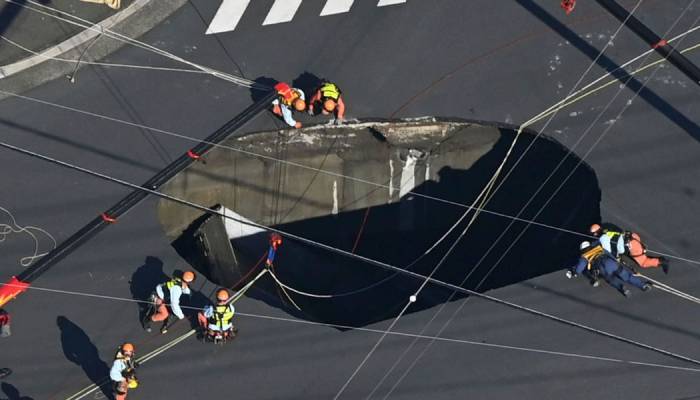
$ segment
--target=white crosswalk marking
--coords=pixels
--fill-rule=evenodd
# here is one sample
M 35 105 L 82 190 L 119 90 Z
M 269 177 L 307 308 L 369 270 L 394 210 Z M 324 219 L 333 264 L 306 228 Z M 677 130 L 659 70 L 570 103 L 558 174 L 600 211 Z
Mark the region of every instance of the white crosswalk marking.
M 235 29 L 251 0 L 224 0 L 218 10 L 207 30 L 205 34 L 211 34 L 229 31 Z
M 392 5 L 401 4 L 406 2 L 406 0 L 380 0 L 377 6 L 380 7 Z
M 323 16 L 336 14 L 348 12 L 351 8 L 355 0 L 327 0 L 324 7 L 319 15 Z
M 303 0 L 275 0 L 273 5 L 263 23 L 263 25 L 267 25 L 288 22 L 292 20 L 297 10 L 301 4 Z
M 215 34 L 234 30 L 240 21 L 251 2 L 250 0 L 222 0 L 221 4 L 207 30 L 205 34 Z M 275 0 L 262 25 L 270 25 L 292 21 L 303 0 Z M 349 12 L 355 2 L 354 0 L 326 0 L 325 4 L 319 16 L 334 15 Z M 408 0 L 378 0 L 377 7 L 382 7 L 386 6 L 406 3 Z

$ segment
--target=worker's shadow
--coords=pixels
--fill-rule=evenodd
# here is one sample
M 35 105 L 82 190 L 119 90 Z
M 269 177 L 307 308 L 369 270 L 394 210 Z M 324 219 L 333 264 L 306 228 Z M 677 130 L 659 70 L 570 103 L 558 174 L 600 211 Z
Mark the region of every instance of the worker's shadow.
M 261 76 L 254 79 L 255 83 L 264 87 L 273 88 L 279 81 L 269 77 Z M 266 90 L 262 90 L 258 88 L 251 88 L 250 90 L 251 100 L 255 103 L 259 102 L 266 96 L 268 92 Z
M 56 321 L 57 325 L 60 330 L 60 339 L 64 354 L 67 359 L 82 368 L 87 377 L 96 385 L 100 385 L 105 378 L 109 376 L 109 368 L 107 364 L 101 360 L 98 350 L 91 340 L 83 330 L 64 316 L 59 316 Z M 102 384 L 101 388 L 105 397 L 110 398 L 111 394 L 109 388 Z
M 151 256 L 147 256 L 143 265 L 139 266 L 133 274 L 129 283 L 132 297 L 137 302 L 139 321 L 143 321 L 149 311 L 151 306 L 150 301 L 150 295 L 154 292 L 156 285 L 164 282 L 168 279 L 167 275 L 163 272 L 163 263 L 159 258 Z
M 321 85 L 322 79 L 312 73 L 305 71 L 292 81 L 292 86 L 296 88 L 301 89 L 305 93 L 307 101 L 312 97 L 315 92 Z
M 6 397 L 2 398 L 1 400 L 33 400 L 33 398 L 26 396 L 21 396 L 18 389 L 14 386 L 8 383 L 4 382 L 0 385 L 0 387 Z

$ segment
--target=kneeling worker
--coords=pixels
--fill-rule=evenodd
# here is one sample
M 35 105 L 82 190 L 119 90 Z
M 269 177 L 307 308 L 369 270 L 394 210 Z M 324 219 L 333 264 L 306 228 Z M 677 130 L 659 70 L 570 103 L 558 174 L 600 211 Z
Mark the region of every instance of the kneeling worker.
M 206 329 L 206 334 L 211 338 L 215 337 L 219 333 L 224 340 L 228 338 L 237 331 L 232 322 L 235 312 L 234 304 L 227 304 L 229 300 L 229 294 L 227 290 L 222 288 L 218 290 L 216 294 L 217 300 L 217 304 L 207 306 L 203 312 L 198 313 L 198 320 L 203 329 Z
M 280 82 L 273 87 L 278 92 L 278 98 L 272 101 L 273 108 L 272 111 L 275 115 L 282 117 L 283 119 L 290 127 L 301 128 L 302 126 L 301 122 L 296 121 L 292 116 L 292 108 L 300 113 L 306 110 L 305 96 L 303 91 L 299 89 L 290 87 L 287 83 Z
M 113 364 L 110 370 L 110 378 L 113 383 L 113 391 L 115 396 L 115 400 L 126 400 L 128 389 L 132 389 L 138 386 L 137 380 L 135 374 L 136 363 L 134 359 L 134 346 L 130 343 L 125 343 L 117 350 Z
M 340 89 L 336 84 L 326 81 L 324 81 L 309 102 L 309 113 L 313 115 L 314 113 L 314 108 L 318 103 L 322 107 L 321 112 L 325 115 L 335 113 L 336 119 L 339 121 L 343 120 L 345 115 L 345 104 L 341 95 L 342 93 Z
M 185 318 L 184 314 L 180 306 L 180 299 L 183 294 L 190 295 L 191 293 L 189 286 L 195 279 L 195 274 L 191 271 L 185 271 L 181 278 L 175 277 L 164 283 L 157 285 L 155 291 L 155 312 L 147 319 L 145 328 L 149 333 L 151 330 L 151 323 L 163 321 L 161 333 L 166 334 L 169 327 L 169 319 L 170 315 L 167 305 L 169 304 L 173 314 L 180 320 Z

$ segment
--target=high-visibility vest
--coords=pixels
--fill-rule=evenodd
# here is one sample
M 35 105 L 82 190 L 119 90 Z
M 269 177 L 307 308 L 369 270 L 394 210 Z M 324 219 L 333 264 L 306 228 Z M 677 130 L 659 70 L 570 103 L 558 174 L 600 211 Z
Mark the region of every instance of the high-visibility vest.
M 279 96 L 279 101 L 283 104 L 287 106 L 291 106 L 295 100 L 301 97 L 298 91 L 292 88 L 286 83 L 280 82 L 273 87 L 277 92 Z
M 341 91 L 338 86 L 330 82 L 326 82 L 321 86 L 320 90 L 323 100 L 328 99 L 333 100 L 337 102 L 341 94 Z
M 587 260 L 587 269 L 590 270 L 592 269 L 592 262 L 604 253 L 604 249 L 603 249 L 602 245 L 598 244 L 598 245 L 587 249 L 580 255 Z
M 181 286 L 183 281 L 179 278 L 175 277 L 170 280 L 162 284 L 161 285 L 165 301 L 169 303 L 170 293 L 170 289 L 175 286 Z
M 230 323 L 234 315 L 234 311 L 231 306 L 225 304 L 223 305 L 218 305 L 214 307 L 214 311 L 212 317 L 209 318 L 209 323 L 214 324 L 222 328 Z
M 114 357 L 115 360 L 120 360 L 124 361 L 126 365 L 126 369 L 121 372 L 123 377 L 128 378 L 134 375 L 135 370 L 135 366 L 134 361 L 132 356 L 128 358 L 123 355 L 120 347 L 116 353 Z

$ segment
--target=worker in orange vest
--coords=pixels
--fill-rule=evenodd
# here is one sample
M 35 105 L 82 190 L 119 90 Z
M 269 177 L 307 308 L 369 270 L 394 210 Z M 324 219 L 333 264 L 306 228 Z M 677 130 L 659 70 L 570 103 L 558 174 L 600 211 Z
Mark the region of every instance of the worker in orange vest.
M 631 258 L 642 268 L 661 268 L 667 274 L 669 270 L 669 264 L 665 257 L 654 257 L 646 255 L 646 247 L 641 240 L 640 236 L 636 232 L 625 231 L 613 224 L 592 224 L 590 228 L 590 232 L 597 237 L 603 248 L 611 254 L 617 259 L 622 255 L 626 255 Z
M 281 117 L 290 127 L 301 128 L 302 126 L 301 122 L 295 120 L 292 115 L 292 110 L 302 112 L 306 110 L 305 96 L 303 91 L 297 88 L 293 88 L 285 82 L 279 82 L 274 87 L 278 94 L 278 98 L 272 102 L 273 107 L 272 110 L 274 114 Z

